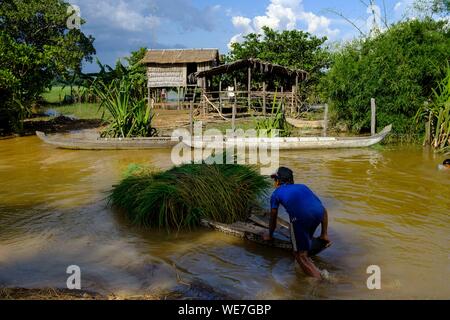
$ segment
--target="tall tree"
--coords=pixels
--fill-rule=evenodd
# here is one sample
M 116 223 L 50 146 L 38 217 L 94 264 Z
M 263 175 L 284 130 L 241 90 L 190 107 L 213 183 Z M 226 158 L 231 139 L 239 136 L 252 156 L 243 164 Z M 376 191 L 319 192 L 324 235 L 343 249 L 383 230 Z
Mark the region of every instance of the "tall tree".
M 61 0 L 31 0 L 27 1 L 15 0 L 0 0 L 0 97 L 2 102 L 0 106 L 0 129 L 7 130 L 14 130 L 20 127 L 20 121 L 26 114 L 32 104 L 37 100 L 44 89 L 49 86 L 52 80 L 57 76 L 68 78 L 81 73 L 83 60 L 92 61 L 92 57 L 95 53 L 93 37 L 87 36 L 79 29 L 69 29 L 67 23 L 70 16 L 69 4 Z

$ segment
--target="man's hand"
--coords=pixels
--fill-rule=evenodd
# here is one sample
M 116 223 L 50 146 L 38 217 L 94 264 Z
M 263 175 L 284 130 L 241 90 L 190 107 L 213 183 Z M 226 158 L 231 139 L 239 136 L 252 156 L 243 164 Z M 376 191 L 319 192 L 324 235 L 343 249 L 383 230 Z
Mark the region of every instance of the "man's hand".
M 264 233 L 263 236 L 263 240 L 265 241 L 269 241 L 273 240 L 273 237 L 269 234 L 271 233 Z

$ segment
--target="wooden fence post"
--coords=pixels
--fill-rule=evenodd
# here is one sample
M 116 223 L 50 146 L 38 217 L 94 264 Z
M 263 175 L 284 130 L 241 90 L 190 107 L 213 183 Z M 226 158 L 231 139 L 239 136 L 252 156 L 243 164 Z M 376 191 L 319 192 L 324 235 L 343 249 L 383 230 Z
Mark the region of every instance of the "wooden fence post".
M 324 121 L 323 132 L 323 136 L 325 137 L 327 136 L 328 122 L 328 113 L 329 109 L 328 104 L 325 104 Z
M 237 107 L 236 102 L 233 104 L 232 113 L 232 127 L 233 133 L 236 129 L 235 123 L 236 117 L 236 111 Z
M 263 82 L 263 108 L 262 112 L 263 110 L 263 115 L 266 116 L 266 84 L 267 83 Z
M 232 112 L 232 130 L 235 131 L 235 121 L 237 109 L 237 101 L 238 97 L 237 88 L 237 81 L 235 77 L 234 79 L 234 102 Z
M 294 105 L 295 101 L 295 96 L 294 96 L 296 88 L 295 86 L 292 86 L 291 99 L 291 116 L 294 115 L 294 111 L 295 109 Z
M 432 118 L 433 116 L 431 110 L 429 113 L 428 120 L 425 125 L 425 136 L 424 145 L 427 146 L 431 145 L 432 141 L 431 135 L 432 137 L 431 130 Z
M 219 84 L 219 109 L 221 113 L 223 112 L 222 99 L 222 82 L 220 79 Z
M 371 134 L 372 136 L 376 134 L 376 103 L 375 98 L 371 98 Z
M 251 67 L 248 67 L 248 107 L 249 111 L 251 107 L 251 82 L 252 76 Z

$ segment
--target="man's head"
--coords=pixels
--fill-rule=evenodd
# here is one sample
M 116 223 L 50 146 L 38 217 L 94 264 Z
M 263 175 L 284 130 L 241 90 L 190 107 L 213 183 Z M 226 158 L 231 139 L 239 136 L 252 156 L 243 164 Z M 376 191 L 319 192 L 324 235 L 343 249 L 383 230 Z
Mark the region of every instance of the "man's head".
M 294 182 L 293 171 L 288 168 L 284 167 L 280 167 L 275 174 L 274 173 L 271 177 L 275 182 L 275 186 L 278 187 L 285 184 L 293 184 Z
M 450 168 L 450 159 L 446 159 L 443 163 L 443 166 L 447 168 Z

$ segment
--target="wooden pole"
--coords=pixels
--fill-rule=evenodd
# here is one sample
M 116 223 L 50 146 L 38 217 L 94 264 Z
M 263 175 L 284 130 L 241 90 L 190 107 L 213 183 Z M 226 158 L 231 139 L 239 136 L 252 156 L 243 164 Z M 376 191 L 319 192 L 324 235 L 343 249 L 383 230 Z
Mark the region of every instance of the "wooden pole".
M 251 105 L 251 80 L 252 76 L 251 71 L 251 67 L 248 67 L 248 87 L 247 85 L 248 91 L 248 107 L 250 111 Z
M 194 88 L 193 98 L 190 104 L 190 111 L 189 115 L 190 127 L 190 131 L 191 137 L 193 136 L 194 128 L 194 122 L 193 115 L 196 92 Z
M 327 136 L 328 122 L 328 113 L 329 109 L 328 104 L 325 104 L 324 118 L 323 135 L 325 137 Z
M 296 89 L 295 84 L 293 87 L 292 85 L 291 100 L 291 115 L 294 115 L 294 111 L 295 109 L 294 104 L 295 100 L 294 102 L 295 97 L 294 94 Z
M 425 125 L 425 135 L 424 146 L 428 146 L 431 145 L 432 140 L 431 137 L 431 126 L 432 118 L 433 116 L 431 110 L 429 113 L 428 120 Z
M 222 102 L 222 81 L 219 81 L 219 109 L 222 114 L 223 109 Z
M 151 89 L 150 87 L 146 88 L 148 89 L 147 92 L 148 90 L 147 94 L 148 92 L 148 108 L 151 108 L 152 107 L 151 102 Z
M 236 128 L 235 126 L 235 122 L 237 107 L 237 81 L 235 77 L 234 80 L 234 102 L 232 112 L 232 129 L 234 132 Z
M 267 83 L 263 82 L 263 114 L 265 117 L 266 113 L 266 84 Z
M 371 98 L 371 134 L 372 136 L 376 134 L 376 103 L 375 98 Z
M 233 133 L 236 129 L 236 128 L 235 124 L 237 107 L 236 102 L 233 104 L 232 113 L 232 127 Z
M 295 82 L 295 108 L 294 112 L 298 112 L 298 94 L 299 82 L 299 78 L 297 74 Z

